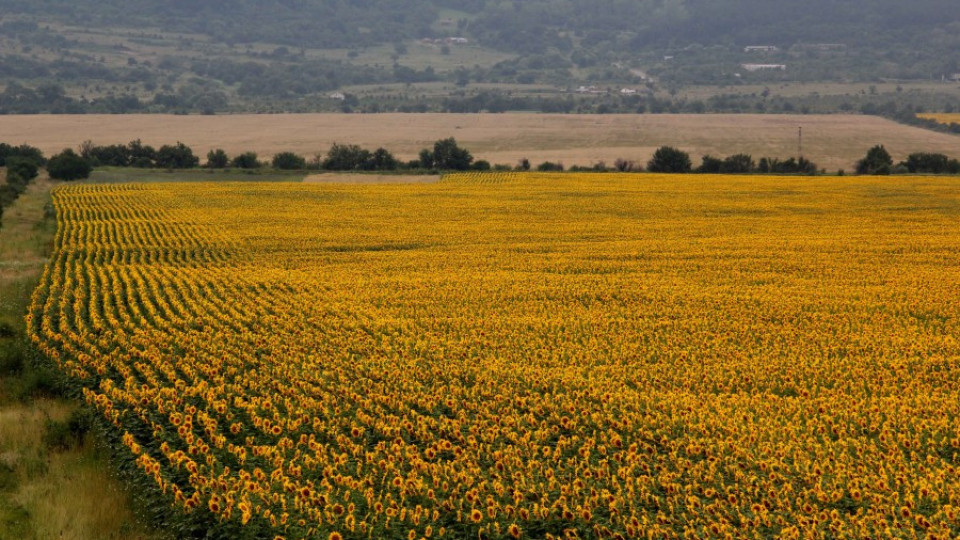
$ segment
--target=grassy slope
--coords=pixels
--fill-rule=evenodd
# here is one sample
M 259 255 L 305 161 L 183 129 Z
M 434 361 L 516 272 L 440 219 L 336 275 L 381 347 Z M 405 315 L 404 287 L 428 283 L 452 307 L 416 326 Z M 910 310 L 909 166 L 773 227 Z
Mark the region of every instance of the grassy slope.
M 91 539 L 148 539 L 158 537 L 147 531 L 130 509 L 129 496 L 112 476 L 108 461 L 89 435 L 80 445 L 66 451 L 51 451 L 43 439 L 49 421 L 63 421 L 78 408 L 75 402 L 49 397 L 22 397 L 34 383 L 30 380 L 34 375 L 29 368 L 17 375 L 0 369 L 0 540 Z M 16 354 L 24 355 L 23 318 L 32 290 L 38 280 L 55 234 L 55 221 L 46 210 L 54 183 L 41 177 L 5 212 L 0 233 L 0 323 L 16 331 L 15 337 L 0 337 L 0 360 L 7 362 Z

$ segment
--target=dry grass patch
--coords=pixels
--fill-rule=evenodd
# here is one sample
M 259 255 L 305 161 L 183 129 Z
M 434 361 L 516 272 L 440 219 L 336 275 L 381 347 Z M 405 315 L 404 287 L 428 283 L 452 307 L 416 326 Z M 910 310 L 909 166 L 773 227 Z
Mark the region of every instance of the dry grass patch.
M 24 395 L 33 395 L 25 389 L 31 376 L 31 369 L 10 368 L 12 355 L 28 356 L 26 341 L 16 337 L 0 337 L 0 358 L 3 369 L 0 373 L 0 539 L 32 540 L 59 539 L 83 540 L 155 538 L 130 510 L 129 496 L 111 474 L 110 466 L 88 437 L 66 449 L 53 448 L 45 438 L 51 422 L 63 422 L 76 412 L 77 404 L 71 401 L 43 398 L 21 401 Z M 47 211 L 51 190 L 56 184 L 44 175 L 32 181 L 27 189 L 4 213 L 0 237 L 0 322 L 8 329 L 22 330 L 26 307 L 52 245 L 55 223 Z

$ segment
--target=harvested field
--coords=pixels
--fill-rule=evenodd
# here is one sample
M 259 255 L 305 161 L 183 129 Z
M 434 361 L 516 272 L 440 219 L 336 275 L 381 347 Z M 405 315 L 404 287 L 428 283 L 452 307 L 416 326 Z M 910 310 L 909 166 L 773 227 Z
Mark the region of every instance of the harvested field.
M 309 157 L 326 151 L 333 142 L 386 147 L 403 159 L 415 158 L 419 150 L 442 138 L 453 136 L 479 159 L 512 165 L 525 156 L 535 163 L 547 160 L 586 166 L 600 161 L 611 163 L 618 158 L 646 161 L 659 145 L 673 145 L 690 152 L 696 163 L 703 154 L 722 155 L 744 152 L 755 156 L 789 157 L 797 154 L 797 128 L 803 126 L 805 156 L 829 170 L 848 169 L 873 145 L 883 143 L 898 160 L 912 152 L 925 151 L 955 154 L 960 142 L 955 136 L 903 125 L 882 118 L 857 115 L 557 115 L 535 114 L 383 114 L 373 115 L 305 114 L 277 115 L 180 116 L 176 115 L 70 115 L 6 116 L 0 124 L 0 141 L 34 144 L 50 154 L 89 139 L 98 144 L 125 143 L 138 138 L 152 146 L 182 141 L 201 155 L 218 146 L 232 154 L 252 149 L 263 158 L 287 149 Z

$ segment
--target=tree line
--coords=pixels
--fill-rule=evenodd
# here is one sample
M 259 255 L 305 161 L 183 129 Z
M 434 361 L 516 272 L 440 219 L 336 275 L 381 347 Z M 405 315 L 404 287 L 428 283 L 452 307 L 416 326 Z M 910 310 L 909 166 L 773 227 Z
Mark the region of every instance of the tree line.
M 485 160 L 476 160 L 470 151 L 460 146 L 453 137 L 437 140 L 432 147 L 421 149 L 417 158 L 405 162 L 383 147 L 372 150 L 353 144 L 334 143 L 325 154 L 318 154 L 310 159 L 290 151 L 280 152 L 263 161 L 255 152 L 245 151 L 232 156 L 220 148 L 208 151 L 204 165 L 190 147 L 181 142 L 154 147 L 138 139 L 126 144 L 97 145 L 88 140 L 80 145 L 79 153 L 67 148 L 47 161 L 39 149 L 26 145 L 16 147 L 0 142 L 0 166 L 7 166 L 8 182 L 0 188 L 0 204 L 8 204 L 21 193 L 38 168 L 45 166 L 52 179 L 71 180 L 88 178 L 95 167 L 124 167 L 173 170 L 198 168 L 251 170 L 265 168 L 280 170 L 360 172 L 404 172 L 416 174 L 434 174 L 446 171 L 498 171 L 585 172 L 639 172 L 688 174 L 781 174 L 808 175 L 827 174 L 806 157 L 765 157 L 755 160 L 751 155 L 740 153 L 724 157 L 705 155 L 696 166 L 688 152 L 669 146 L 660 146 L 649 161 L 643 162 L 620 158 L 609 165 L 601 162 L 588 166 L 565 167 L 563 163 L 547 161 L 535 165 L 525 158 L 514 164 L 492 164 Z M 917 152 L 896 164 L 882 144 L 869 149 L 864 158 L 853 165 L 855 174 L 960 174 L 960 161 L 939 153 Z
M 910 154 L 907 159 L 895 165 L 892 157 L 883 145 L 876 145 L 869 150 L 863 159 L 858 161 L 856 167 L 857 174 L 874 175 L 907 174 L 921 173 L 926 174 L 948 174 L 953 175 L 960 174 L 960 160 L 951 158 L 941 153 L 935 153 L 919 152 Z
M 470 152 L 459 145 L 453 137 L 436 141 L 433 147 L 421 150 L 417 159 L 403 162 L 385 148 L 378 148 L 372 151 L 353 144 L 334 143 L 324 156 L 317 156 L 311 161 L 293 152 L 286 151 L 275 154 L 269 162 L 262 161 L 255 152 L 247 151 L 231 156 L 223 149 L 214 149 L 207 153 L 205 167 L 212 169 L 236 168 L 241 169 L 256 169 L 269 166 L 282 170 L 375 171 L 393 171 L 406 170 L 419 171 L 464 170 L 485 170 L 490 168 L 489 162 L 475 160 Z M 158 149 L 136 140 L 125 145 L 119 144 L 100 146 L 88 141 L 81 144 L 79 156 L 93 167 L 105 166 L 173 169 L 188 169 L 200 166 L 200 161 L 191 148 L 178 141 L 175 145 L 164 145 Z

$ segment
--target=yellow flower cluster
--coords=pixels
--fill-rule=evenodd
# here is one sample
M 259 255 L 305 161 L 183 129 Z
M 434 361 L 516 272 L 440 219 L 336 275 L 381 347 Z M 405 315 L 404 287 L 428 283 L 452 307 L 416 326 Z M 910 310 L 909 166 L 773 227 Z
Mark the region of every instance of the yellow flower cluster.
M 960 124 L 960 113 L 922 113 L 917 115 L 918 118 L 932 120 L 941 124 L 949 125 L 952 124 Z
M 956 538 L 960 531 L 960 186 L 947 178 L 799 178 L 586 174 L 551 174 L 455 175 L 433 185 L 168 184 L 71 186 L 53 192 L 61 229 L 27 321 L 33 338 L 113 426 L 145 476 L 180 507 L 290 538 Z

